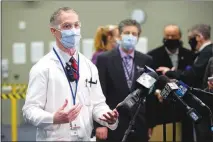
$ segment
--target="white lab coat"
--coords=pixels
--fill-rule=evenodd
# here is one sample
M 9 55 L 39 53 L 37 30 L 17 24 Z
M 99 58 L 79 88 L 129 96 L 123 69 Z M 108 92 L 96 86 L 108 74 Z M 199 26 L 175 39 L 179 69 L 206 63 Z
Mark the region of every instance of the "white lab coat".
M 48 140 L 55 141 L 59 140 L 66 141 L 89 141 L 93 127 L 93 119 L 97 122 L 108 127 L 113 130 L 117 128 L 118 121 L 113 125 L 109 125 L 105 122 L 98 119 L 106 112 L 111 111 L 105 102 L 105 98 L 102 92 L 99 80 L 98 72 L 96 66 L 89 60 L 83 55 L 80 52 L 79 55 L 80 60 L 79 67 L 80 77 L 77 90 L 76 103 L 82 104 L 83 106 L 77 118 L 72 124 L 76 124 L 81 127 L 76 131 L 78 135 L 73 135 L 73 132 L 70 128 L 70 123 L 62 124 L 53 124 L 53 118 L 54 114 L 64 103 L 66 98 L 68 101 L 68 105 L 65 109 L 65 111 L 70 110 L 73 105 L 72 97 L 69 85 L 63 69 L 58 59 L 53 50 L 52 51 L 39 60 L 32 68 L 30 72 L 29 81 L 25 103 L 23 107 L 23 115 L 26 121 L 32 124 L 37 127 L 36 141 L 43 141 Z M 93 84 L 91 88 L 88 83 L 87 87 L 85 80 L 91 78 L 91 74 L 93 82 L 97 80 L 97 84 Z

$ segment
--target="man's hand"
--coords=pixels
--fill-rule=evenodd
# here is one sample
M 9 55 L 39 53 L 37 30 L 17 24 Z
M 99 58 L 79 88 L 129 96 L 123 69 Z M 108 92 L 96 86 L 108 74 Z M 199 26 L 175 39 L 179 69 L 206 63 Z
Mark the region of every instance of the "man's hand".
M 208 81 L 208 88 L 209 90 L 213 90 L 213 81 Z
M 174 70 L 174 68 L 170 69 L 171 68 L 160 66 L 162 67 L 157 68 L 156 71 L 161 72 L 162 72 L 163 75 L 167 74 L 165 73 L 171 70 Z
M 108 133 L 108 128 L 106 127 L 98 127 L 96 130 L 96 138 L 101 139 L 99 140 L 103 140 L 107 139 Z
M 109 124 L 114 124 L 118 118 L 119 114 L 115 108 L 112 112 L 107 112 L 106 114 L 102 114 L 104 115 L 100 118 L 99 119 L 108 123 Z
M 153 128 L 149 128 L 148 131 L 148 135 L 149 139 L 150 139 L 153 133 Z
M 78 104 L 73 106 L 72 109 L 71 109 L 67 112 L 64 111 L 64 109 L 67 105 L 68 104 L 68 100 L 66 98 L 64 105 L 55 113 L 53 121 L 54 124 L 59 124 L 68 123 L 76 119 L 76 118 L 80 112 L 80 111 L 82 107 L 83 106 Z
M 161 90 L 157 89 L 156 90 L 154 94 L 157 98 L 160 103 L 164 102 L 163 101 L 163 98 L 160 93 L 161 93 Z

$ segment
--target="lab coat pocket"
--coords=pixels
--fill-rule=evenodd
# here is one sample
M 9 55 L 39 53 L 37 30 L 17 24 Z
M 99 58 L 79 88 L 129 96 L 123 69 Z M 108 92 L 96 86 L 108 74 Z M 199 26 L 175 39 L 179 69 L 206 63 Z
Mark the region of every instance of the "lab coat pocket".
M 51 130 L 47 131 L 46 130 L 48 140 L 55 141 L 60 141 L 58 140 L 62 141 L 66 141 L 70 140 L 69 135 L 69 124 L 60 124 L 60 127 L 58 129 L 50 131 Z
M 58 132 L 60 128 L 61 125 L 57 125 L 60 126 L 56 128 L 58 129 L 50 129 L 46 130 L 47 139 L 56 139 L 58 136 Z

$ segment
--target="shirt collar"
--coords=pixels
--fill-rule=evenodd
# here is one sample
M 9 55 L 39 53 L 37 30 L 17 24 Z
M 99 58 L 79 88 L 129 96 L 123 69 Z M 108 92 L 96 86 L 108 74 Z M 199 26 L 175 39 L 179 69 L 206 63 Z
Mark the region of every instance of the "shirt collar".
M 117 47 L 119 48 L 119 53 L 120 51 L 121 58 L 123 58 L 127 56 L 132 56 L 130 57 L 134 58 L 134 49 L 132 53 L 128 54 L 123 51 L 121 46 Z
M 68 62 L 69 62 L 69 61 L 71 57 L 69 54 L 63 51 L 57 46 L 55 46 L 55 50 L 56 50 L 59 55 L 60 53 L 60 57 L 63 59 L 64 63 L 64 64 Z M 78 51 L 75 51 L 74 56 L 73 54 L 74 59 L 78 62 Z
M 198 52 L 200 52 L 207 46 L 211 44 L 211 41 L 209 41 L 205 43 L 199 48 Z
M 178 55 L 179 53 L 179 49 L 177 49 L 175 53 L 170 52 L 166 46 L 165 49 L 169 56 L 170 55 Z

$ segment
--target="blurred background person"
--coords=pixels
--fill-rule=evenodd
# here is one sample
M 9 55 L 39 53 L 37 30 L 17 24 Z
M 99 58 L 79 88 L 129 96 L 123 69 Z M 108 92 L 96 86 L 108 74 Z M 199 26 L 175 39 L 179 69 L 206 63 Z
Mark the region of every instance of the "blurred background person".
M 176 25 L 171 24 L 166 26 L 165 26 L 164 30 L 163 45 L 162 45 L 159 47 L 155 48 L 147 53 L 148 55 L 152 56 L 154 62 L 153 63 L 153 67 L 154 69 L 167 67 L 168 68 L 175 68 L 181 70 L 185 70 L 190 64 L 190 67 L 193 63 L 194 57 L 193 52 L 192 52 L 184 47 L 181 40 L 182 34 L 179 27 Z
M 97 61 L 97 66 L 99 73 L 100 81 L 104 95 L 106 96 L 106 102 L 111 108 L 115 107 L 127 97 L 129 93 L 133 92 L 136 88 L 136 80 L 140 75 L 140 71 L 139 73 L 138 67 L 142 68 L 146 65 L 151 67 L 152 62 L 152 58 L 145 54 L 139 52 L 135 50 L 135 48 L 141 33 L 141 25 L 134 20 L 126 19 L 121 21 L 118 27 L 120 36 L 120 43 L 118 47 L 104 53 L 98 56 Z M 130 133 L 127 139 L 128 142 L 132 141 L 133 142 L 148 142 L 148 140 L 151 136 L 151 130 L 153 126 L 150 121 L 155 118 L 152 112 L 146 110 L 146 106 L 142 106 L 138 115 L 136 119 L 135 125 L 133 127 L 134 132 Z M 108 129 L 108 136 L 104 138 L 109 142 L 117 142 L 121 141 L 127 128 L 128 128 L 131 117 L 125 113 L 119 112 L 119 123 L 118 127 L 115 132 Z
M 177 25 L 173 24 L 170 24 L 165 26 L 163 33 L 164 36 L 162 42 L 163 40 L 163 45 L 159 46 L 160 47 L 155 48 L 147 53 L 148 55 L 152 56 L 153 60 L 153 67 L 155 70 L 159 68 L 163 68 L 183 70 L 187 70 L 193 64 L 194 58 L 194 53 L 184 47 L 183 48 L 182 39 L 181 41 L 182 34 L 180 29 Z M 155 104 L 157 105 L 158 110 L 156 113 L 157 117 L 158 115 L 158 120 L 157 124 L 167 123 L 171 123 L 173 120 L 173 115 L 174 109 L 175 108 L 167 106 L 169 105 L 165 100 L 162 104 L 160 103 Z M 192 132 L 191 134 L 187 133 L 188 121 L 187 122 L 188 118 L 187 120 L 183 120 L 182 125 L 182 141 L 185 142 L 189 142 L 191 137 L 191 141 L 192 139 Z M 161 74 L 161 71 L 157 73 Z M 177 118 L 179 117 L 174 116 Z
M 212 47 L 213 45 L 211 41 L 211 28 L 209 25 L 203 24 L 198 24 L 194 26 L 188 31 L 189 40 L 192 39 L 196 43 L 193 48 L 195 48 L 196 52 L 196 57 L 193 63 L 192 67 L 187 70 L 180 70 L 172 71 L 171 69 L 167 68 L 162 68 L 160 67 L 156 70 L 168 76 L 172 76 L 176 78 L 176 79 L 180 79 L 185 82 L 189 85 L 194 86 L 192 87 L 202 88 L 202 82 L 205 72 L 206 67 L 210 58 L 211 58 L 213 54 Z
M 213 93 L 213 79 L 209 79 L 207 78 L 213 77 L 213 58 L 212 56 L 209 60 L 208 64 L 206 68 L 206 71 L 204 77 L 204 84 L 203 82 L 205 90 Z M 209 103 L 207 104 L 213 112 L 213 95 L 212 97 L 208 96 L 210 97 L 206 97 L 205 101 Z
M 211 121 L 209 115 L 209 111 L 208 111 L 205 109 L 202 114 L 203 118 L 200 125 L 197 125 L 195 126 L 196 130 L 197 138 L 200 142 L 203 138 L 203 141 L 213 141 L 212 132 L 210 130 L 211 123 L 209 122 Z M 209 79 L 212 77 L 213 77 L 213 58 L 212 56 L 209 60 L 204 76 L 203 84 L 203 88 L 205 91 L 213 93 L 213 79 Z M 213 96 L 208 95 L 204 93 L 203 94 L 201 93 L 198 97 L 209 107 L 212 112 L 213 112 Z M 213 47 L 212 48 L 213 50 Z
M 95 35 L 94 42 L 94 47 L 95 51 L 92 57 L 92 61 L 95 65 L 96 64 L 97 58 L 97 56 L 116 47 L 118 45 L 118 41 L 119 35 L 118 26 L 114 25 L 105 25 L 107 26 L 102 26 L 98 27 L 98 28 Z M 108 129 L 105 127 L 103 127 L 94 121 L 94 128 L 92 136 L 96 135 L 97 141 L 98 139 L 100 142 L 101 138 L 103 142 L 104 140 L 107 136 Z
M 212 56 L 209 60 L 208 65 L 207 65 L 204 77 L 203 84 L 203 88 L 206 88 L 209 84 L 211 87 L 211 83 L 209 82 L 208 81 L 208 77 L 209 77 L 213 76 L 213 58 Z
M 176 70 L 174 71 L 168 68 L 163 68 L 159 67 L 157 70 L 170 77 L 172 76 L 173 77 L 179 80 L 181 80 L 187 84 L 193 87 L 199 88 L 203 88 L 203 82 L 202 82 L 205 72 L 209 60 L 213 55 L 213 45 L 211 41 L 211 28 L 209 25 L 205 24 L 196 24 L 198 25 L 194 25 L 190 30 L 189 28 L 188 35 L 189 43 L 193 41 L 194 43 L 195 44 L 190 44 L 192 49 L 194 49 L 196 53 L 196 57 L 192 66 L 187 70 Z M 186 101 L 197 110 L 203 117 L 200 123 L 194 125 L 195 131 L 194 137 L 194 141 L 200 142 L 212 140 L 211 137 L 212 139 L 211 133 L 209 127 L 209 117 L 208 113 L 196 103 L 195 103 L 190 99 Z M 188 125 L 187 129 L 188 129 L 187 133 L 192 133 L 193 131 L 192 127 L 188 126 L 192 123 L 190 122 L 186 125 Z M 204 100 L 207 100 L 206 95 L 199 99 L 201 99 L 204 103 L 208 103 Z
M 94 41 L 94 45 L 95 51 L 92 57 L 92 61 L 95 65 L 96 64 L 97 56 L 104 52 L 112 49 L 117 46 L 119 33 L 118 31 L 118 27 L 114 25 L 108 25 L 106 26 L 102 26 L 98 27 L 98 28 L 95 35 Z

